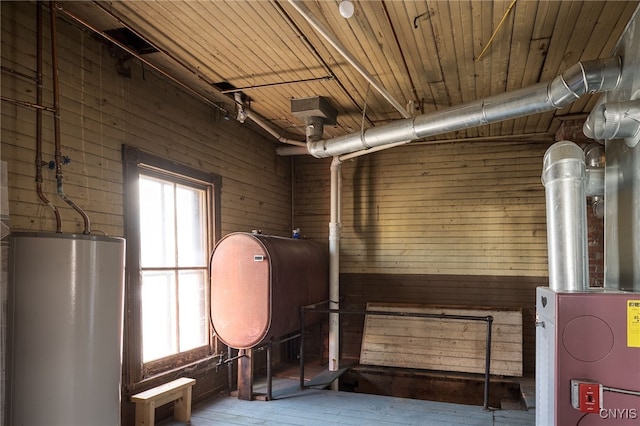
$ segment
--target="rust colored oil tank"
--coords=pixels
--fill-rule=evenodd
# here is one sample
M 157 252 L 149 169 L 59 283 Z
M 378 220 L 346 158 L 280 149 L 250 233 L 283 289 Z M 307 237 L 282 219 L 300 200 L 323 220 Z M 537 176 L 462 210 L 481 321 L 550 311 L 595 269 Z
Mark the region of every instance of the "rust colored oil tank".
M 248 233 L 233 233 L 226 236 L 216 245 L 211 258 L 211 319 L 217 336 L 228 346 L 241 349 L 251 348 L 271 339 L 281 337 L 299 329 L 299 307 L 328 300 L 328 251 L 326 245 L 314 241 Z

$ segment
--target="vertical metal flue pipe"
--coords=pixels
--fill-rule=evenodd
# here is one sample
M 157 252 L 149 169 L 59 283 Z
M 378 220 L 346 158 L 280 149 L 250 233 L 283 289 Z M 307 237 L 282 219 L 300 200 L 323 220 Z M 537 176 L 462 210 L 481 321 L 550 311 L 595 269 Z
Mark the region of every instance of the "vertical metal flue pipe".
M 589 283 L 587 241 L 586 196 L 586 171 L 584 151 L 571 141 L 562 141 L 554 144 L 545 153 L 543 163 L 542 181 L 545 187 L 546 201 L 549 278 L 549 287 L 556 291 L 584 291 L 588 289 Z

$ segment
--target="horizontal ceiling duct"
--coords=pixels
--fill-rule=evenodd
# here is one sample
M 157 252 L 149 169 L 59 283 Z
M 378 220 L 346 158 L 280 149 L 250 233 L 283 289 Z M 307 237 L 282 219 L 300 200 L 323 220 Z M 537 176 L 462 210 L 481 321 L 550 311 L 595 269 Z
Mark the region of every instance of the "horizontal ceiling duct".
M 310 154 L 318 158 L 336 156 L 401 142 L 409 142 L 423 138 L 544 112 L 565 107 L 585 94 L 614 90 L 620 82 L 622 65 L 619 57 L 578 63 L 548 83 L 541 83 L 528 87 L 456 106 L 433 113 L 420 115 L 413 118 L 403 119 L 381 126 L 335 138 L 306 143 Z

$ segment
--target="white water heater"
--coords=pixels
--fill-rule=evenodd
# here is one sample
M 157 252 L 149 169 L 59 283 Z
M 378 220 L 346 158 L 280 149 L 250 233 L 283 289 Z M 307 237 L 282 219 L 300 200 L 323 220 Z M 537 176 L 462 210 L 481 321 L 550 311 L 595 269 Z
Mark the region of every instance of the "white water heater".
M 120 402 L 122 351 L 124 269 L 125 243 L 123 239 L 97 236 L 48 233 L 13 233 L 10 238 L 9 272 L 10 276 L 8 325 L 9 331 L 8 425 L 62 425 L 67 426 L 108 425 L 112 426 L 120 424 Z

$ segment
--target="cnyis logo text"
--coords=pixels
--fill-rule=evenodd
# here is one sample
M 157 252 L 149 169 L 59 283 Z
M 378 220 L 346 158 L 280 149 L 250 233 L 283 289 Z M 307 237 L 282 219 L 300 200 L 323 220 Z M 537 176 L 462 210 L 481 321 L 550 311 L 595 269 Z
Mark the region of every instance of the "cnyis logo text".
M 602 408 L 599 412 L 600 418 L 605 419 L 619 420 L 624 419 L 631 419 L 631 420 L 639 418 L 638 414 L 638 410 L 635 408 L 622 408 L 624 409 L 616 408 L 612 408 L 608 409 Z

